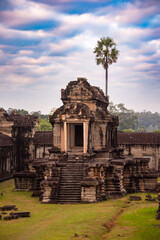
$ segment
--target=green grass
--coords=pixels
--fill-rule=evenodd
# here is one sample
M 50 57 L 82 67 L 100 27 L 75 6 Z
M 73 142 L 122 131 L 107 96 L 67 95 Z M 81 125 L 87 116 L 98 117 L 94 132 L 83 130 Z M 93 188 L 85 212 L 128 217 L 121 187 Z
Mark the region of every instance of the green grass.
M 155 219 L 158 203 L 144 202 L 145 194 L 138 194 L 143 197 L 143 201 L 139 202 L 134 202 L 128 203 L 128 195 L 120 199 L 104 201 L 105 202 L 90 204 L 77 204 L 71 205 L 63 204 L 65 205 L 55 204 L 41 204 L 38 200 L 38 198 L 32 198 L 30 192 L 14 192 L 13 179 L 0 184 L 0 191 L 3 195 L 0 199 L 0 206 L 11 204 L 15 204 L 19 211 L 31 211 L 31 217 L 8 221 L 0 220 L 0 240 L 57 240 L 89 239 L 92 240 L 113 239 L 115 240 L 119 239 L 138 240 L 155 240 L 160 239 L 160 228 L 154 225 L 160 224 L 160 221 Z M 113 228 L 109 231 L 107 227 L 121 210 L 123 208 L 123 213 L 114 221 Z M 75 233 L 79 236 L 75 237 Z
M 139 202 L 132 202 L 129 204 L 130 206 L 126 208 L 126 209 L 117 220 L 116 224 L 109 233 L 105 234 L 104 234 L 102 239 L 113 240 L 117 239 L 122 240 L 120 239 L 135 240 L 159 240 L 160 238 L 160 220 L 156 220 L 156 212 L 158 208 L 158 202 L 149 202 L 145 201 L 145 195 L 147 194 L 136 194 L 136 195 L 142 196 L 143 200 Z M 151 195 L 155 196 L 157 195 L 153 194 Z

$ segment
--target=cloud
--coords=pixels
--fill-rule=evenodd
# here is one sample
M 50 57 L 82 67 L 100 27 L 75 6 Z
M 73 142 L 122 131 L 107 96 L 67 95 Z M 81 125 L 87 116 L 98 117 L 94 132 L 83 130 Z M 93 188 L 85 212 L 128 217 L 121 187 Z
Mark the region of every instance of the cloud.
M 29 50 L 20 50 L 18 51 L 19 55 L 32 55 L 33 53 L 33 51 Z
M 0 82 L 1 86 L 4 87 L 2 86 L 6 87 L 6 86 L 10 88 L 8 89 L 12 88 L 17 89 L 15 88 L 25 86 L 29 84 L 30 84 L 35 81 L 34 79 L 26 76 L 22 76 L 17 74 L 12 73 L 8 76 L 3 76 L 3 78 Z M 0 89 L 3 90 L 5 89 Z M 9 87 L 8 85 L 9 83 Z
M 49 6 L 45 4 L 37 3 L 30 1 L 23 0 L 21 1 L 18 0 L 14 1 L 10 1 L 10 3 L 13 7 L 13 9 L 9 10 L 4 10 L 0 12 L 0 18 L 3 23 L 9 26 L 17 26 L 27 24 L 34 22 L 43 21 L 50 19 L 56 19 L 57 15 L 57 13 L 54 9 L 53 7 L 49 7 Z
M 119 24 L 130 24 L 143 22 L 145 19 L 155 15 L 155 14 L 159 12 L 156 5 L 149 6 L 143 7 L 145 6 L 140 6 L 129 3 L 127 5 L 123 5 L 125 6 L 119 10 L 119 8 L 109 7 L 108 8 L 99 10 L 99 14 L 105 14 L 109 15 L 110 18 L 112 18 L 112 21 L 116 22 Z M 106 13 L 109 12 L 108 14 Z
M 41 30 L 33 31 L 17 30 L 11 28 L 5 27 L 1 24 L 0 25 L 0 36 L 1 38 L 12 39 L 35 39 L 49 37 L 51 36 L 51 34 L 46 32 L 46 31 Z
M 44 56 L 41 57 L 36 59 L 37 58 L 34 58 L 26 56 L 18 56 L 8 62 L 12 65 L 20 65 L 20 64 L 22 65 L 27 64 L 31 65 L 38 64 L 42 64 L 46 63 L 46 59 L 48 59 L 48 57 Z
M 134 106 L 139 107 L 138 96 L 142 98 L 143 107 L 146 99 L 142 94 L 150 89 L 155 90 L 158 97 L 159 78 L 160 72 L 160 30 L 156 21 L 158 15 L 158 11 L 155 5 L 145 4 L 143 9 L 141 3 L 137 1 L 130 4 L 125 3 L 121 5 L 109 5 L 105 8 L 98 8 L 91 12 L 73 14 L 60 12 L 61 6 L 58 5 L 64 1 L 53 2 L 57 5 L 48 6 L 49 0 L 42 4 L 38 1 L 10 0 L 11 8 L 2 11 L 0 30 L 0 64 L 0 80 L 1 91 L 7 89 L 7 91 L 19 91 L 19 95 L 23 88 L 23 96 L 25 100 L 31 92 L 35 94 L 32 98 L 32 102 L 34 102 L 34 97 L 44 96 L 46 98 L 45 107 L 53 105 L 57 107 L 60 103 L 56 96 L 60 96 L 60 89 L 65 87 L 68 82 L 82 76 L 87 78 L 91 84 L 99 86 L 104 89 L 104 78 L 105 74 L 102 66 L 96 66 L 95 57 L 93 53 L 93 49 L 96 45 L 98 39 L 101 37 L 111 36 L 115 40 L 120 51 L 120 55 L 117 63 L 109 67 L 109 93 L 113 101 L 118 102 L 126 102 Z M 57 21 L 57 25 L 44 30 L 43 26 L 38 30 L 31 30 L 30 24 L 33 23 L 41 25 L 42 21 L 50 20 Z M 147 23 L 147 27 L 142 24 L 145 20 Z M 29 27 L 23 29 L 24 24 Z M 153 22 L 156 22 L 153 29 Z M 34 40 L 38 41 L 33 44 Z M 152 96 L 149 101 L 152 101 Z

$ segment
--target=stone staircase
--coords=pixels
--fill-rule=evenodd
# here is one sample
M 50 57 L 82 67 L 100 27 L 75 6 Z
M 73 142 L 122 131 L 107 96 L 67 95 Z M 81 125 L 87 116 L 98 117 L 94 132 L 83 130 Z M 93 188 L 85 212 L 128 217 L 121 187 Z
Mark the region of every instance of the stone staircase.
M 70 160 L 70 162 L 66 164 L 66 166 L 61 167 L 61 173 L 59 191 L 58 202 L 61 203 L 76 203 L 81 201 L 81 182 L 83 178 L 83 163 L 79 163 L 71 162 Z

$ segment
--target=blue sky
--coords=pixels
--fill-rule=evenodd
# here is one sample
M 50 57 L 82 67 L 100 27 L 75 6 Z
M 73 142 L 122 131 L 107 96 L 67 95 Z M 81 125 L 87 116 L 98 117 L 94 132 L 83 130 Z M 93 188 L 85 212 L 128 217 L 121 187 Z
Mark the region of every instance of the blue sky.
M 109 67 L 109 92 L 110 100 L 116 103 L 124 103 L 126 107 L 137 111 L 148 110 L 153 112 L 160 111 L 159 107 L 160 97 L 160 0 L 131 1 L 127 0 L 80 0 L 12 0 L 4 0 L 0 2 L 0 106 L 6 109 L 10 108 L 23 108 L 29 111 L 36 111 L 40 110 L 44 113 L 49 113 L 52 108 L 58 107 L 62 104 L 60 100 L 60 90 L 66 86 L 69 81 L 75 80 L 79 77 L 86 77 L 91 84 L 104 89 L 105 83 L 105 73 L 102 66 L 96 66 L 95 57 L 93 50 L 98 40 L 102 37 L 112 37 L 115 41 L 120 52 L 118 62 Z

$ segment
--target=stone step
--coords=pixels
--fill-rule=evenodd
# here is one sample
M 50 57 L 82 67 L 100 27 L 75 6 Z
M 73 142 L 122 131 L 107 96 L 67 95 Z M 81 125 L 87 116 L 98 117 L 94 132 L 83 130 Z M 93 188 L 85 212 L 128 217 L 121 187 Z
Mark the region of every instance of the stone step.
M 77 183 L 75 182 L 79 183 L 77 182 L 81 181 L 81 178 L 77 179 L 79 178 L 76 179 L 68 178 L 65 178 L 61 179 L 61 182 L 70 182 Z
M 68 166 L 63 166 L 62 170 L 63 169 L 82 169 L 84 167 L 79 165 L 73 166 L 73 164 L 69 165 L 71 166 L 66 165 Z
M 66 172 L 61 172 L 62 175 L 74 175 L 72 176 L 76 175 L 80 175 L 80 176 L 84 174 L 79 171 L 75 172 L 71 171 L 70 172 L 68 171 Z
M 70 174 L 68 173 L 78 174 L 82 174 L 84 173 L 80 170 L 82 169 L 76 170 L 77 171 L 70 169 L 72 170 L 62 170 L 62 172 L 60 172 L 65 174 L 67 173 Z
M 83 173 L 81 169 L 75 169 L 77 170 L 73 169 L 65 169 L 64 171 L 64 168 L 61 172 L 65 174 L 66 173 L 71 173 L 76 174 L 77 173 L 82 174 Z
M 74 204 L 82 202 L 81 201 L 81 199 L 77 200 L 68 200 L 62 201 L 64 200 L 59 200 L 59 203 L 62 204 Z
M 73 195 L 69 193 L 65 193 L 67 194 L 59 194 L 59 198 L 65 197 L 66 198 L 72 198 L 70 199 L 74 198 L 72 199 L 76 198 L 80 198 L 80 195 L 78 194 L 73 194 Z
M 68 169 L 66 168 L 71 169 L 80 169 L 81 168 L 82 170 L 83 166 L 84 165 L 80 164 L 70 163 L 64 166 L 61 167 L 64 169 Z
M 65 191 L 75 192 L 79 192 L 81 188 L 81 187 L 75 189 L 73 188 L 67 187 L 69 188 L 60 187 L 60 191 L 61 190 L 63 189 L 64 190 L 58 193 L 63 193 Z
M 63 192 L 68 192 L 73 193 L 71 192 L 76 193 L 78 192 L 78 194 L 81 190 L 81 188 L 74 189 L 72 188 L 61 188 L 61 190 L 60 188 L 61 192 L 58 193 L 61 194 L 62 193 L 63 195 Z M 62 191 L 62 190 L 63 190 L 64 191 Z
M 61 203 L 76 203 L 81 201 L 81 184 L 80 184 L 83 178 L 83 164 L 81 163 L 76 163 L 69 162 L 71 163 L 67 163 L 67 165 L 61 168 L 61 173 L 59 189 L 58 202 Z M 76 156 L 71 156 L 74 157 Z
M 83 176 L 84 175 L 80 176 L 74 176 L 68 175 L 66 176 L 62 176 L 61 179 L 70 179 L 68 178 L 73 179 L 78 179 L 78 180 L 82 178 Z
M 77 189 L 81 187 L 81 185 L 79 184 L 75 184 L 77 185 L 64 183 L 62 184 L 60 184 L 60 188 L 64 188 L 67 187 L 65 188 Z
M 65 182 L 61 181 L 60 184 L 60 185 L 64 185 L 67 184 L 73 186 L 71 185 L 75 186 L 73 185 L 78 186 L 82 185 L 79 183 L 81 182 L 73 182 L 69 181 L 71 182 L 67 182 L 63 181 Z
M 79 197 L 79 192 L 78 194 L 76 193 L 72 193 L 72 194 L 68 192 L 64 192 L 63 194 L 59 194 L 59 197 L 63 197 L 62 196 L 73 198 L 72 197 L 74 198 L 75 196 L 76 198 Z
M 63 191 L 63 193 L 59 193 L 59 196 L 61 196 L 65 195 L 73 197 L 74 196 L 79 196 L 80 198 L 79 194 L 81 191 L 74 192 L 70 191 Z
M 71 175 L 72 173 L 73 177 L 75 175 L 81 175 L 79 176 L 83 175 L 83 172 L 81 172 L 78 170 L 77 172 L 71 171 L 64 171 L 66 172 L 62 171 L 61 174 L 66 175 Z
M 62 171 L 61 174 L 67 174 L 70 175 L 68 174 L 78 175 L 76 174 L 82 175 L 84 173 L 79 170 L 77 171 L 70 170 L 72 171 Z
M 62 173 L 61 178 L 64 177 L 71 177 L 71 178 L 75 177 L 79 177 L 80 178 L 84 176 L 82 175 L 74 175 L 68 174 L 70 175 L 63 175 Z
M 60 186 L 60 189 L 59 194 L 61 191 L 63 193 L 65 191 L 69 191 L 70 189 L 71 192 L 75 192 L 80 190 L 81 188 L 82 187 L 74 188 L 72 186 L 72 189 L 69 185 L 69 187 L 64 187 Z M 62 190 L 63 190 L 64 191 L 62 191 Z
M 60 189 L 58 190 L 62 190 L 64 191 L 59 191 L 59 194 L 64 194 L 62 193 L 67 191 L 67 192 L 71 191 L 69 192 L 79 193 L 81 188 L 80 187 L 75 189 L 71 188 L 70 187 L 66 188 L 60 186 Z
M 60 193 L 59 192 L 59 196 L 64 196 L 64 195 L 72 198 L 73 197 L 80 197 L 80 194 L 81 190 L 78 191 L 74 192 L 76 191 L 72 192 L 74 191 L 64 191 Z
M 66 196 L 64 195 L 62 196 L 61 197 L 60 195 L 59 200 L 64 200 L 62 201 L 67 200 L 79 200 L 82 199 L 78 196 L 73 196 L 69 195 L 71 196 L 67 195 Z
M 70 172 L 70 174 L 64 174 L 66 175 L 61 174 L 61 177 L 81 177 L 79 178 L 83 177 L 83 174 L 79 175 L 73 174 L 73 176 Z
M 60 184 L 63 183 L 67 183 L 65 184 L 69 183 L 76 184 L 77 183 L 78 184 L 79 182 L 79 185 L 82 180 L 80 179 L 73 179 L 75 180 L 71 179 L 62 179 L 60 183 Z
M 66 181 L 64 182 L 71 180 L 74 182 L 78 182 L 83 178 L 81 177 L 76 177 L 78 178 L 74 177 L 75 178 L 67 177 L 62 177 L 61 180 L 61 182 Z
M 80 168 L 81 167 L 82 168 L 83 167 L 83 163 L 77 163 L 73 162 L 75 163 L 70 162 L 68 163 L 64 166 L 62 167 L 67 168 Z

